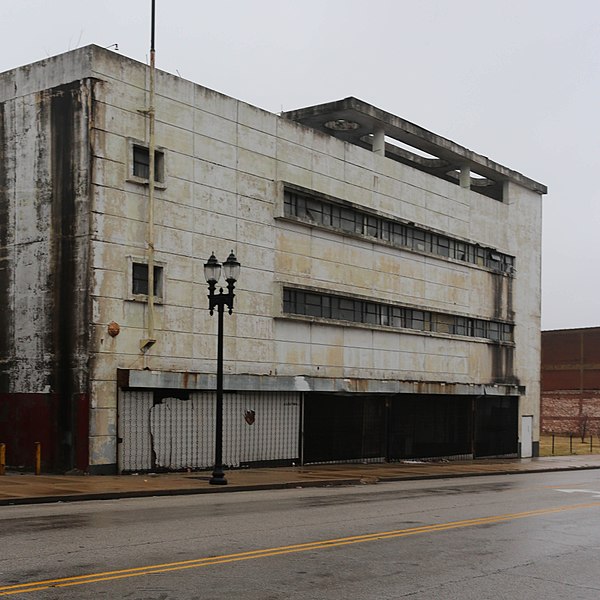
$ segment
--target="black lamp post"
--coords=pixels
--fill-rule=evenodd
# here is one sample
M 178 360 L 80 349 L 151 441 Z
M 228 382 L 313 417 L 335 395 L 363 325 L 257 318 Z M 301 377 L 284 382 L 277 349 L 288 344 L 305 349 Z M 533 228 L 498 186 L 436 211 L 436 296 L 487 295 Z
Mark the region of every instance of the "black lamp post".
M 234 288 L 240 272 L 240 264 L 232 251 L 221 267 L 213 252 L 204 267 L 204 273 L 209 289 L 209 306 L 210 312 L 212 316 L 216 307 L 218 315 L 217 371 L 216 390 L 216 420 L 215 443 L 215 463 L 212 476 L 208 483 L 215 485 L 226 485 L 227 481 L 224 475 L 222 460 L 223 414 L 223 317 L 225 305 L 227 306 L 229 314 L 232 314 L 234 299 Z M 216 294 L 216 286 L 221 274 L 222 267 L 227 285 L 227 293 L 221 287 Z

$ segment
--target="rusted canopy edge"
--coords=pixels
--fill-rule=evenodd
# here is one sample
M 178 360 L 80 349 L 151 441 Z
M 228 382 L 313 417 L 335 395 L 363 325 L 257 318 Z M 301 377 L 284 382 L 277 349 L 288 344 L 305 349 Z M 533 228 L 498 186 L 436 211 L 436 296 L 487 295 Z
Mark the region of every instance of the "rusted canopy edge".
M 468 395 L 477 396 L 510 396 L 523 395 L 527 392 L 524 386 L 488 383 L 473 384 L 344 378 L 323 378 L 300 376 L 266 376 L 244 374 L 240 375 L 224 375 L 224 391 L 283 392 L 315 392 L 377 394 L 397 394 L 401 393 L 420 394 Z M 213 391 L 216 387 L 216 376 L 212 374 L 198 373 L 118 369 L 118 384 L 121 388 L 134 389 L 182 389 L 204 391 Z
M 497 163 L 460 145 L 397 116 L 377 108 L 354 97 L 349 97 L 345 99 L 291 111 L 283 112 L 281 116 L 329 134 L 359 146 L 365 147 L 363 138 L 379 129 L 383 129 L 386 135 L 437 157 L 458 168 L 463 165 L 468 166 L 476 173 L 494 180 L 510 180 L 521 186 L 541 194 L 547 194 L 547 186 L 531 179 L 518 172 Z M 325 127 L 326 122 L 341 120 L 357 123 L 359 128 L 335 132 Z

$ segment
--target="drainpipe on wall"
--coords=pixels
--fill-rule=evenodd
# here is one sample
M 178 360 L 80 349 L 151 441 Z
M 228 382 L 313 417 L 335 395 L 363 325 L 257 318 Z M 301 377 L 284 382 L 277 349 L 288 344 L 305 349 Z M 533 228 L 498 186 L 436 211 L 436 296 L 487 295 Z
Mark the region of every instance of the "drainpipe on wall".
M 149 104 L 147 111 L 149 119 L 149 171 L 148 194 L 148 213 L 147 246 L 148 288 L 147 317 L 147 338 L 140 341 L 140 349 L 145 353 L 156 343 L 154 328 L 155 307 L 154 284 L 155 286 L 154 269 L 154 202 L 155 180 L 155 56 L 155 0 L 152 0 L 151 17 L 150 77 Z

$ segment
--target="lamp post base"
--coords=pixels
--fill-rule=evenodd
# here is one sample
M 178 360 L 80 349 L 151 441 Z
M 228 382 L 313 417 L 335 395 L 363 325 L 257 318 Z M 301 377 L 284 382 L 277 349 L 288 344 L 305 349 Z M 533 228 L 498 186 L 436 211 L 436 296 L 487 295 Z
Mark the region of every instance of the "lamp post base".
M 212 476 L 209 481 L 209 484 L 214 485 L 227 485 L 227 480 L 225 477 L 223 469 L 217 466 L 213 471 Z

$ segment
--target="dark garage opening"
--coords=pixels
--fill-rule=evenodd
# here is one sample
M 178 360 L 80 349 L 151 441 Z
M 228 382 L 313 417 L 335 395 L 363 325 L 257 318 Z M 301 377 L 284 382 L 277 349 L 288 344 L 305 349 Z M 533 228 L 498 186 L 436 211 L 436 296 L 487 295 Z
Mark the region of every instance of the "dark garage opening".
M 518 397 L 483 396 L 476 399 L 475 404 L 475 457 L 517 455 L 518 451 Z
M 359 396 L 327 394 L 309 394 L 305 397 L 304 412 L 304 463 L 361 460 L 398 460 L 408 458 L 419 458 L 463 455 L 472 456 L 472 397 L 432 395 Z
M 304 412 L 304 463 L 375 459 L 386 459 L 386 432 L 385 397 L 339 395 L 327 394 L 310 394 L 305 397 Z
M 369 460 L 386 460 L 390 461 L 415 458 L 516 456 L 518 451 L 518 397 L 398 394 L 393 396 L 371 395 L 307 394 L 304 401 L 304 463 Z
M 472 454 L 472 397 L 437 395 L 401 395 L 395 397 L 390 405 L 389 416 L 389 460 L 412 458 L 439 457 Z

